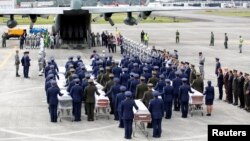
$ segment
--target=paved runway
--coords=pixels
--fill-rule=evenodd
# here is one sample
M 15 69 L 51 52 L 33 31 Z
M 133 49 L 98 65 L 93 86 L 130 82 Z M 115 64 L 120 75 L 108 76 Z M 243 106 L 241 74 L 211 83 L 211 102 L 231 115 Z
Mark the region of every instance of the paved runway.
M 38 76 L 38 61 L 37 63 L 38 50 L 30 50 L 30 55 L 32 60 L 30 71 L 30 79 L 15 78 L 14 55 L 15 51 L 18 47 L 18 40 L 11 40 L 7 42 L 7 49 L 0 48 L 0 76 L 1 80 L 0 91 L 0 141 L 5 141 L 9 140 L 18 141 L 76 141 L 90 140 L 101 141 L 112 141 L 123 140 L 124 130 L 117 127 L 118 123 L 113 120 L 100 119 L 94 122 L 87 122 L 86 116 L 82 114 L 82 121 L 75 123 L 68 120 L 64 120 L 60 123 L 51 123 L 49 117 L 44 90 L 44 79 Z M 215 65 L 215 56 L 221 59 L 222 66 L 240 70 L 244 72 L 249 72 L 250 60 L 249 62 L 250 46 L 250 34 L 249 19 L 227 17 L 223 18 L 216 16 L 199 16 L 199 18 L 204 18 L 210 20 L 210 22 L 176 23 L 166 24 L 139 24 L 138 26 L 130 27 L 123 25 L 117 25 L 123 35 L 139 42 L 141 29 L 150 34 L 149 44 L 154 45 L 159 49 L 165 49 L 170 50 L 177 49 L 181 60 L 188 61 L 198 66 L 198 51 L 204 52 L 206 59 L 205 66 L 206 72 L 205 76 L 206 80 L 212 80 L 215 86 L 216 78 L 214 73 Z M 180 112 L 173 112 L 173 116 L 171 120 L 163 119 L 163 129 L 162 138 L 158 139 L 152 139 L 152 129 L 148 139 L 139 133 L 133 140 L 143 141 L 146 140 L 183 141 L 191 141 L 196 140 L 203 141 L 207 140 L 207 124 L 250 124 L 249 117 L 249 113 L 234 106 L 217 100 L 218 96 L 218 92 L 216 87 L 216 99 L 214 105 L 214 110 L 211 117 L 196 115 L 183 119 Z M 64 66 L 69 55 L 81 55 L 86 64 L 90 63 L 89 57 L 92 51 L 88 49 L 78 50 L 53 50 L 47 49 L 47 56 L 54 56 L 59 66 Z M 114 31 L 114 28 L 109 25 L 97 25 L 93 24 L 92 28 L 94 32 L 100 32 L 104 30 Z M 241 34 L 245 40 L 243 47 L 243 54 L 238 54 L 238 38 Z M 229 49 L 225 50 L 223 46 L 224 36 L 225 31 L 229 36 Z M 209 47 L 210 33 L 213 30 L 215 34 L 215 47 Z M 175 32 L 178 28 L 180 32 L 180 44 L 175 45 Z M 7 29 L 5 26 L 0 26 L 0 33 Z M 113 57 L 118 60 L 122 57 L 117 53 Z M 95 48 L 99 52 L 106 48 L 100 47 Z M 176 12 L 175 15 L 189 15 Z M 22 68 L 20 68 L 20 74 L 22 72 Z M 172 15 L 175 13 L 167 13 Z

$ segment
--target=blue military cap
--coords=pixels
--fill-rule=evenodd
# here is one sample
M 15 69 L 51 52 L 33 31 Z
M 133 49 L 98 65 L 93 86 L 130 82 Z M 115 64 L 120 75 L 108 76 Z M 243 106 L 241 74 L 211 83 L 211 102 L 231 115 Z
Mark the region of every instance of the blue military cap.
M 128 54 L 126 57 L 128 60 L 130 58 Z
M 84 63 L 82 62 L 78 62 L 77 65 L 80 66 Z
M 165 80 L 166 83 L 170 83 L 172 81 L 169 79 L 165 79 Z
M 155 69 L 159 69 L 159 67 L 157 66 L 152 67 Z
M 135 79 L 136 78 L 139 78 L 139 74 L 134 74 Z
M 49 74 L 47 77 L 51 79 L 54 78 L 54 74 Z
M 135 73 L 131 72 L 130 75 L 132 77 L 134 77 Z
M 133 63 L 133 66 L 136 66 L 134 67 L 138 66 L 138 63 Z
M 152 63 L 150 62 L 152 61 L 148 59 L 146 62 L 148 64 Z
M 157 91 L 153 91 L 153 96 L 159 96 L 161 94 Z
M 46 63 L 51 64 L 52 62 L 50 60 Z
M 58 83 L 54 80 L 52 80 L 50 81 L 52 85 L 56 85 Z
M 74 67 L 74 65 L 70 63 L 69 66 L 70 67 Z
M 114 82 L 118 83 L 120 80 L 119 78 L 115 77 L 114 80 Z
M 124 86 L 120 86 L 120 90 L 123 91 L 127 90 L 126 89 L 126 87 Z
M 102 67 L 98 70 L 103 71 L 104 71 L 104 67 L 103 69 Z
M 81 81 L 79 80 L 81 79 L 78 78 L 74 79 L 75 84 L 76 83 L 79 83 Z
M 102 61 L 98 61 L 96 62 L 98 65 L 102 64 Z
M 126 91 L 125 94 L 126 97 L 131 97 L 132 96 L 132 92 L 130 91 Z
M 128 68 L 123 68 L 122 71 L 127 72 L 128 70 Z
M 78 78 L 78 75 L 77 74 L 73 74 L 72 77 L 74 79 Z
M 50 69 L 53 69 L 55 66 L 54 65 L 50 65 Z
M 90 78 L 90 74 L 86 73 L 88 74 L 85 74 L 86 79 L 87 78 Z
M 163 78 L 164 78 L 166 77 L 162 74 L 158 77 Z
M 53 56 L 51 56 L 50 59 L 52 61 L 54 61 L 55 60 Z
M 182 78 L 182 81 L 185 82 L 187 81 L 187 78 Z
M 85 65 L 82 64 L 81 67 L 81 69 L 85 69 Z
M 69 56 L 68 59 L 71 60 L 73 59 L 73 56 Z
M 175 71 L 175 75 L 180 75 L 181 73 L 179 71 Z
M 79 55 L 77 55 L 77 59 L 80 59 L 82 57 Z
M 145 67 L 144 66 L 143 71 L 148 71 L 148 69 L 149 68 Z

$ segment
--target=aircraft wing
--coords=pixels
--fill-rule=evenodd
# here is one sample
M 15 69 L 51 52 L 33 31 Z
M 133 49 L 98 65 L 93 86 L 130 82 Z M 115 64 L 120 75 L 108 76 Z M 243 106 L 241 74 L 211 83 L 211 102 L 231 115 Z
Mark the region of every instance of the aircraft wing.
M 0 9 L 0 15 L 33 15 L 31 14 L 38 15 L 52 15 L 63 14 L 65 10 L 71 10 L 70 7 L 57 7 L 55 8 L 25 8 L 9 9 Z

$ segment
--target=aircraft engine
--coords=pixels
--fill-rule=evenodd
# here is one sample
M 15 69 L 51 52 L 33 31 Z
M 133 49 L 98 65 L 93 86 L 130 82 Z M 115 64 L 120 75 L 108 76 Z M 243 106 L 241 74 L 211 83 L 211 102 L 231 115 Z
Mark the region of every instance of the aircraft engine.
M 16 22 L 18 21 L 14 20 L 14 15 L 10 15 L 10 20 L 7 21 L 7 26 L 8 28 L 12 28 L 16 27 L 18 23 Z
M 32 23 L 35 23 L 37 20 L 37 15 L 30 15 L 30 19 Z
M 113 25 L 114 27 L 114 23 L 112 19 L 111 18 L 113 13 L 105 13 L 104 16 L 105 21 L 108 21 L 112 27 Z
M 134 26 L 132 25 L 137 25 L 138 24 L 137 20 L 133 17 L 132 18 L 132 13 L 130 12 L 128 12 L 127 16 L 124 20 L 124 23 L 127 25 Z
M 138 17 L 144 20 L 145 20 L 151 15 L 152 11 L 147 11 L 143 12 L 140 12 L 139 16 Z

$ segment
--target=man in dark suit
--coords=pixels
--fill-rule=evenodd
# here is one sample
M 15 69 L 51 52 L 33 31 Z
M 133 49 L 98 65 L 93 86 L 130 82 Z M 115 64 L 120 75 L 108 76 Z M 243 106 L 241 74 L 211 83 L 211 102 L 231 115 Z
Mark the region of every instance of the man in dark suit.
M 227 102 L 228 102 L 228 81 L 229 77 L 228 68 L 225 68 L 224 71 L 223 81 L 225 90 L 226 97 L 224 101 Z
M 49 105 L 49 109 L 51 120 L 51 122 L 57 122 L 57 113 L 58 99 L 58 95 L 60 95 L 61 97 L 60 90 L 61 89 L 59 89 L 55 80 L 52 80 L 51 83 L 52 87 L 50 87 L 47 91 L 47 97 L 48 95 L 47 100 Z
M 240 102 L 240 106 L 238 107 L 243 108 L 245 107 L 244 93 L 244 91 L 243 87 L 244 89 L 244 84 L 245 78 L 243 77 L 243 73 L 241 72 L 239 73 L 238 82 L 238 93 Z
M 171 119 L 172 113 L 172 106 L 174 95 L 174 87 L 169 84 L 171 83 L 169 79 L 167 79 L 166 82 L 166 86 L 164 88 L 163 93 L 162 97 L 163 96 L 164 103 L 166 112 L 166 114 L 165 118 L 167 119 Z
M 131 139 L 132 131 L 133 120 L 134 116 L 133 107 L 137 110 L 138 110 L 138 107 L 132 97 L 132 93 L 130 91 L 126 91 L 125 94 L 126 98 L 123 102 L 122 100 L 121 106 L 121 110 L 122 118 L 124 122 L 125 134 L 125 139 Z
M 191 88 L 188 84 L 187 86 L 187 80 L 186 78 L 182 78 L 183 83 L 182 87 L 181 85 L 179 91 L 179 95 L 181 103 L 182 118 L 187 118 L 188 110 L 189 95 L 189 91 L 191 93 L 195 93 L 193 92 L 192 92 Z
M 238 105 L 238 77 L 237 70 L 234 70 L 233 86 L 233 90 L 234 100 L 234 104 L 232 105 L 236 105 L 234 106 Z
M 217 77 L 218 75 L 218 69 L 222 68 L 221 67 L 221 63 L 219 62 L 219 58 L 216 58 L 216 62 L 215 73 Z
M 70 92 L 71 98 L 72 96 L 73 104 L 73 112 L 75 119 L 74 121 L 81 121 L 81 107 L 82 101 L 83 97 L 82 99 L 83 93 L 83 89 L 80 85 L 80 78 L 79 80 L 78 78 L 74 80 L 75 84 L 72 88 Z
M 228 103 L 231 104 L 233 103 L 233 82 L 234 78 L 233 73 L 232 71 L 229 71 L 228 84 Z
M 161 136 L 162 129 L 161 128 L 162 117 L 164 116 L 164 104 L 163 100 L 158 98 L 158 96 L 161 94 L 157 91 L 154 91 L 153 93 L 154 99 L 153 99 L 149 102 L 149 106 L 148 108 L 151 114 L 152 119 L 153 131 L 153 137 L 156 138 L 160 138 Z
M 125 100 L 126 97 L 125 96 L 126 87 L 124 86 L 120 86 L 120 91 L 122 91 L 118 94 L 117 95 L 115 102 L 116 112 L 118 113 L 119 117 L 119 128 L 124 128 L 123 119 L 122 121 L 121 107 L 121 103 L 124 99 Z

